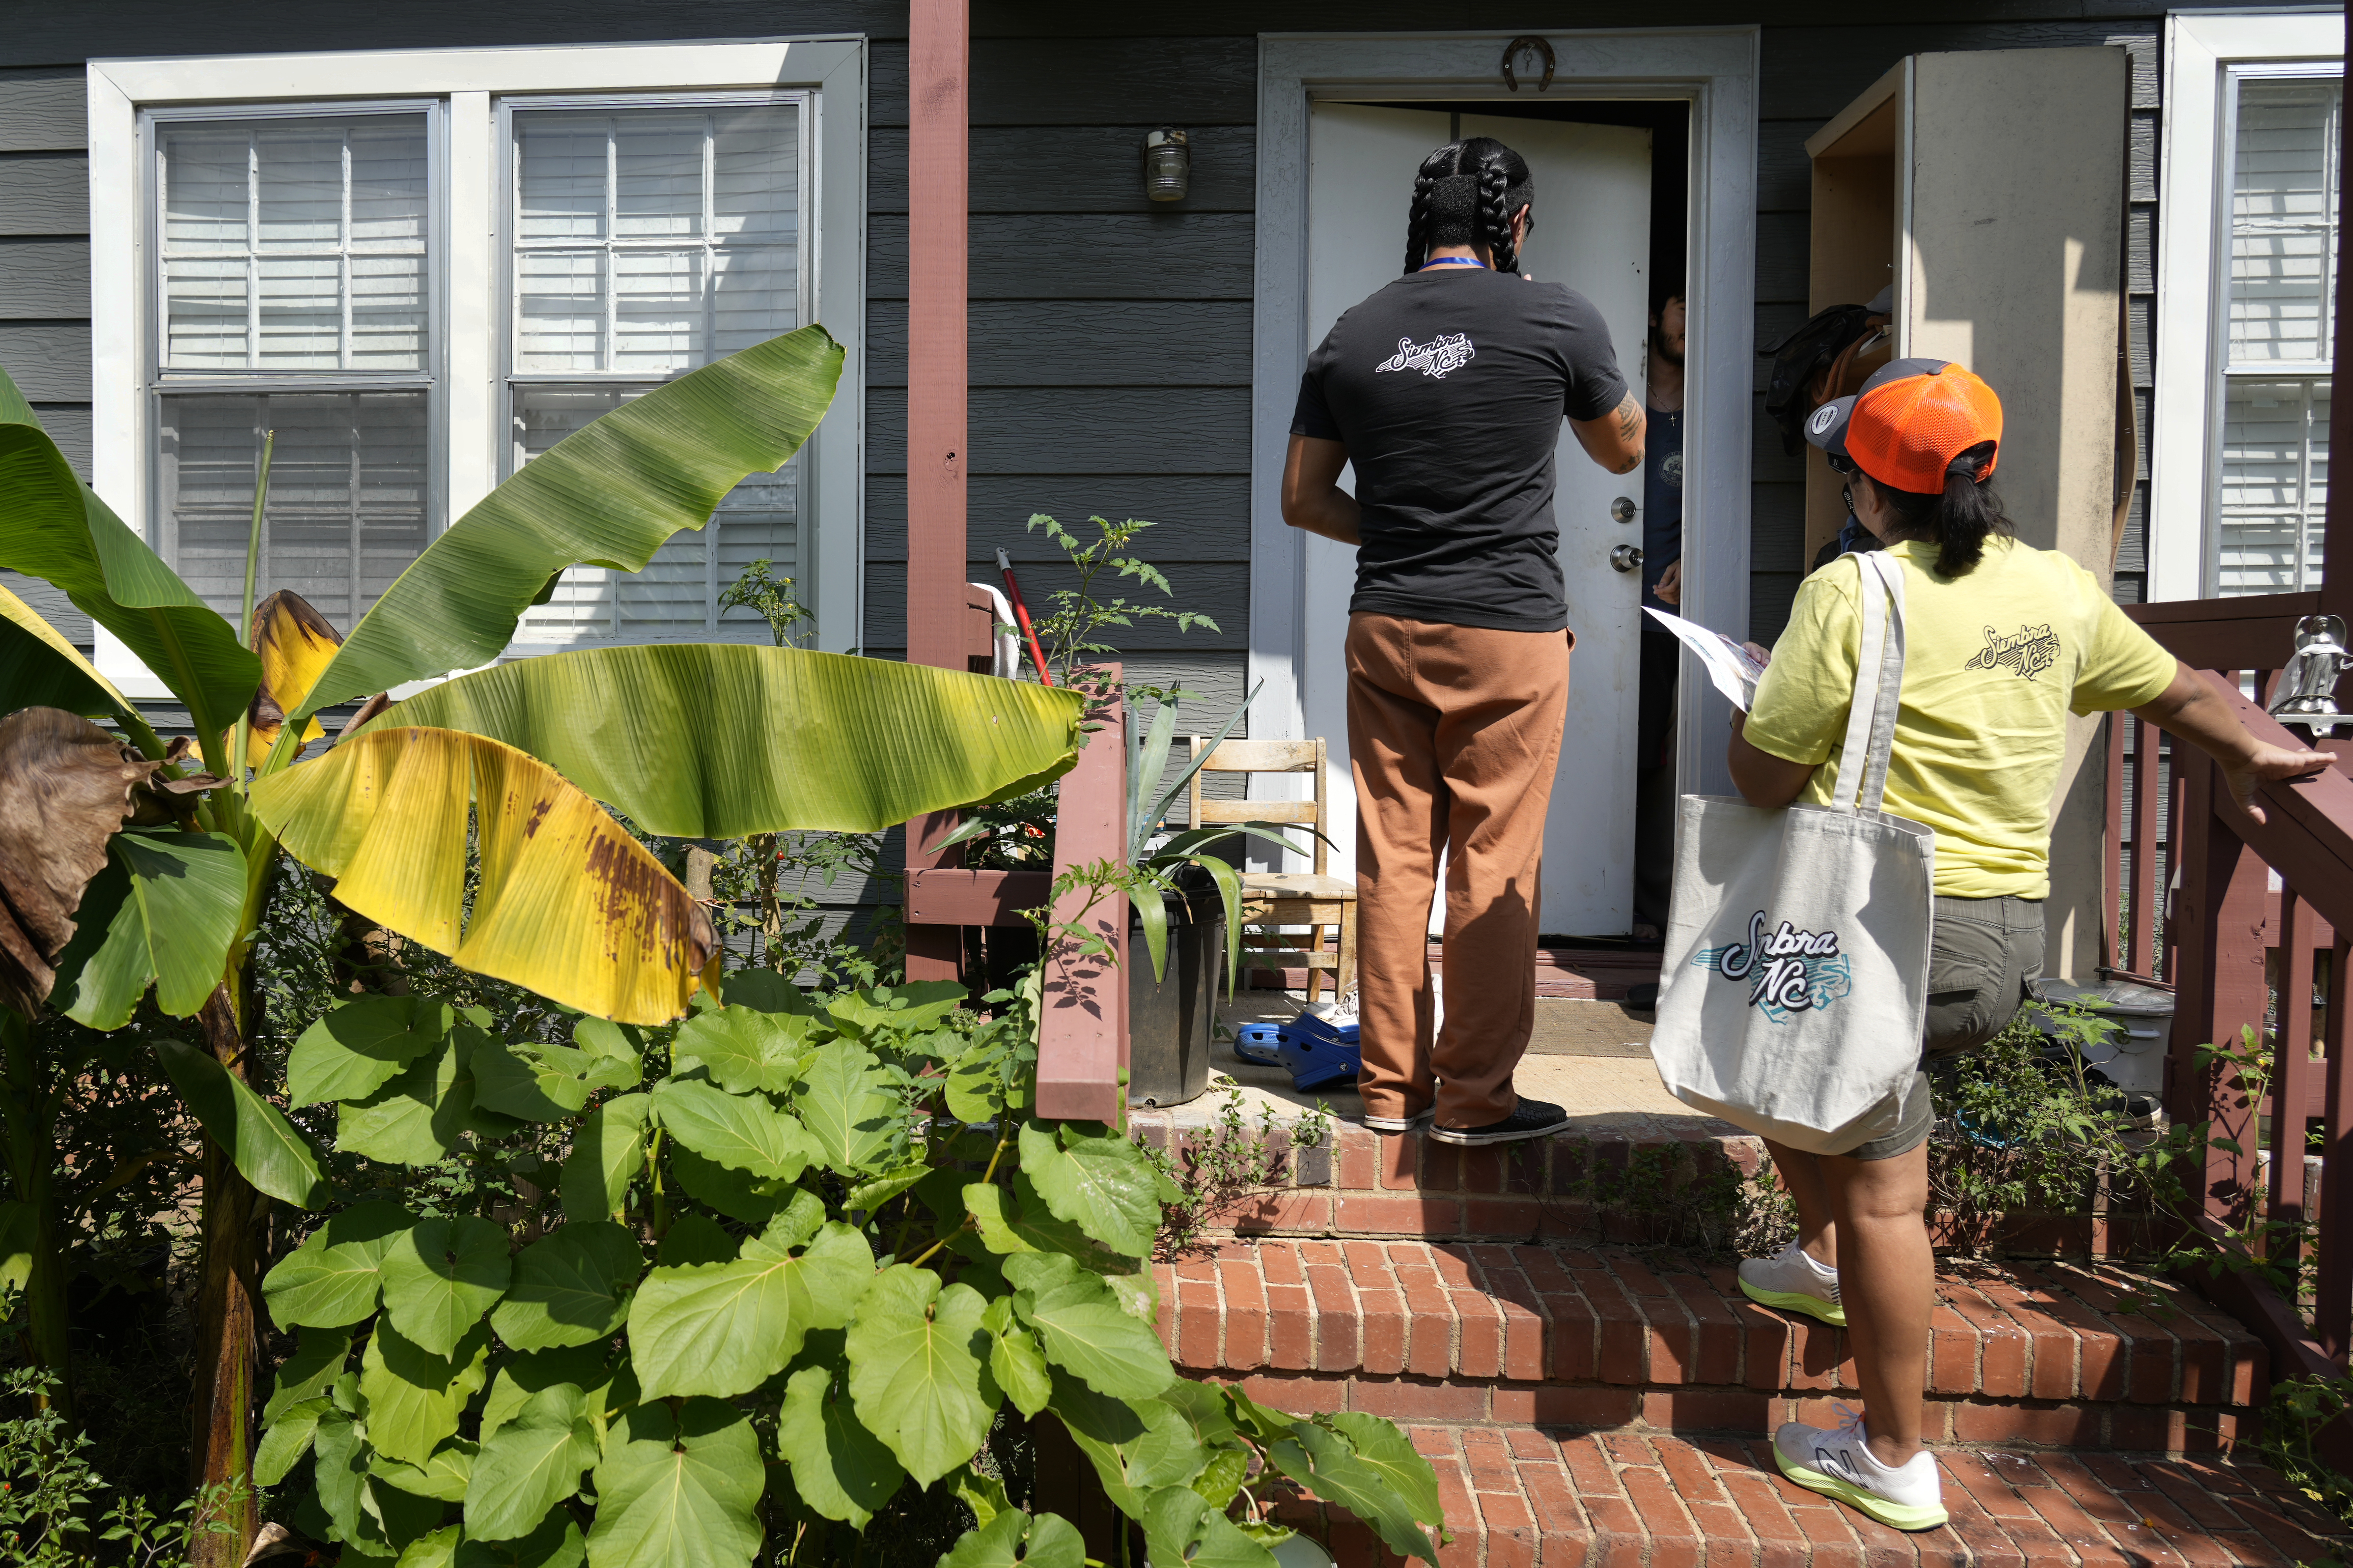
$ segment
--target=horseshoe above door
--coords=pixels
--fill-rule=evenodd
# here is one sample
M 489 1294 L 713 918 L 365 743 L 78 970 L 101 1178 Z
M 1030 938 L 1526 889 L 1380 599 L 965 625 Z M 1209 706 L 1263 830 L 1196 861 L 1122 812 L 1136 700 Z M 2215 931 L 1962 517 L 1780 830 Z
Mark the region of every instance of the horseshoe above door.
M 1525 50 L 1532 52 L 1542 62 L 1543 73 L 1537 88 L 1539 91 L 1547 90 L 1554 79 L 1556 62 L 1555 51 L 1546 39 L 1539 36 L 1529 35 L 1514 37 L 1504 47 L 1502 58 L 1502 75 L 1509 91 L 1517 92 L 1519 83 L 1514 69 L 1514 59 Z

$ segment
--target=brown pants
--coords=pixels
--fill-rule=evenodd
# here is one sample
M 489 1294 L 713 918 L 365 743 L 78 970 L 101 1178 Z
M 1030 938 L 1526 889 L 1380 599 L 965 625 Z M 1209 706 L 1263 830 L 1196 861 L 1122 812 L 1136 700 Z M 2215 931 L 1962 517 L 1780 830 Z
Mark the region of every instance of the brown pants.
M 1357 860 L 1362 1068 L 1359 1083 L 1368 1115 L 1406 1117 L 1435 1102 L 1438 1125 L 1477 1128 L 1508 1117 L 1518 1103 L 1511 1079 L 1533 1031 L 1541 857 L 1546 816 L 1563 732 L 1571 635 L 1491 630 L 1358 613 L 1351 616 L 1345 647 L 1349 743 L 1358 805 Z M 1446 853 L 1445 1024 L 1434 1042 L 1427 935 L 1440 852 Z

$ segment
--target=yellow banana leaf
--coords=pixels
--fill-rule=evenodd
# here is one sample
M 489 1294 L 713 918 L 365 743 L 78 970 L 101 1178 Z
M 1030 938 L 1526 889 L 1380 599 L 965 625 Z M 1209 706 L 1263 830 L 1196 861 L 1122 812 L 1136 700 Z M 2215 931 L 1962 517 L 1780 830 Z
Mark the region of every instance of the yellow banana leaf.
M 721 838 L 786 829 L 877 831 L 928 812 L 998 799 L 1040 786 L 1076 761 L 1084 701 L 1075 691 L 900 662 L 753 645 L 663 644 L 584 650 L 520 659 L 454 679 L 399 702 L 360 733 L 410 723 L 489 735 L 543 760 L 649 834 Z
M 493 740 L 443 729 L 381 725 L 255 784 L 250 799 L 256 815 L 295 858 L 336 879 L 335 898 L 367 918 L 447 955 L 469 970 L 506 980 L 589 1014 L 631 1024 L 655 1024 L 681 1016 L 697 984 L 715 981 L 718 942 L 710 918 L 685 889 L 602 807 L 543 763 Z M 481 871 L 470 918 L 464 908 L 470 802 Z
M 298 710 L 319 676 L 333 659 L 343 639 L 330 622 L 298 595 L 282 589 L 269 595 L 255 610 L 251 644 L 262 665 L 261 681 L 248 710 L 248 765 L 259 769 L 282 729 L 286 711 Z M 302 744 L 323 737 L 324 730 L 315 719 L 308 719 L 301 734 Z
M 91 719 L 138 712 L 134 706 L 33 608 L 6 587 L 0 584 L 0 713 L 29 707 L 54 707 Z

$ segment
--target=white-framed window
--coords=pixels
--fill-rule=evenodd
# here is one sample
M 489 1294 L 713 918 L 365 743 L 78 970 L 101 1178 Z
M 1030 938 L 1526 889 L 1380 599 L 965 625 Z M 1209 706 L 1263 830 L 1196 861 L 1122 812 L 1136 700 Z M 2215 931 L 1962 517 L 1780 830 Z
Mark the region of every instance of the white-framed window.
M 638 574 L 575 567 L 520 627 L 510 656 L 617 642 L 767 639 L 758 617 L 718 609 L 720 592 L 756 558 L 794 577 L 817 616 L 817 646 L 843 651 L 860 645 L 865 95 L 864 43 L 852 39 L 95 61 L 88 68 L 91 132 L 94 484 L 209 603 L 235 614 L 262 431 L 276 432 L 260 587 L 292 587 L 346 630 L 436 534 L 516 468 L 594 416 L 717 357 L 817 321 L 849 348 L 842 385 L 818 436 L 778 474 L 750 476 L 699 532 L 681 532 Z M 136 661 L 100 630 L 100 667 L 145 696 Z
M 2148 595 L 2152 600 L 2304 592 L 2318 586 L 2326 495 L 2340 192 L 2343 18 L 2337 12 L 2178 14 L 2169 19 L 2158 256 L 2157 388 L 2153 411 Z

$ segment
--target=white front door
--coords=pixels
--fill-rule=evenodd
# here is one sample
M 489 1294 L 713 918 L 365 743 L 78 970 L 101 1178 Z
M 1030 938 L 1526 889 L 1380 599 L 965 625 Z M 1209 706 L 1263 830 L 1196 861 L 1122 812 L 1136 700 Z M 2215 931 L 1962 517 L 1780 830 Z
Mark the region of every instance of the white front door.
M 1613 570 L 1611 549 L 1641 542 L 1641 473 L 1611 477 L 1588 459 L 1565 422 L 1560 436 L 1556 514 L 1570 626 L 1577 635 L 1564 744 L 1547 821 L 1541 930 L 1547 934 L 1624 935 L 1631 927 L 1634 757 L 1639 680 L 1639 573 Z M 1621 369 L 1639 392 L 1648 291 L 1650 132 L 1639 129 L 1464 114 L 1459 134 L 1493 136 L 1523 153 L 1535 178 L 1536 230 L 1522 255 L 1521 271 L 1567 283 L 1591 300 L 1608 322 Z M 1412 181 L 1421 158 L 1451 139 L 1450 113 L 1317 102 L 1310 110 L 1307 342 L 1319 342 L 1340 314 L 1400 274 Z M 1355 825 L 1348 771 L 1343 648 L 1356 552 L 1312 535 L 1304 540 L 1302 705 L 1306 731 L 1329 741 L 1335 875 L 1352 876 Z M 1617 521 L 1610 509 L 1622 497 L 1634 510 L 1630 522 Z

